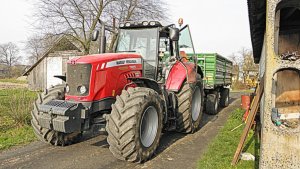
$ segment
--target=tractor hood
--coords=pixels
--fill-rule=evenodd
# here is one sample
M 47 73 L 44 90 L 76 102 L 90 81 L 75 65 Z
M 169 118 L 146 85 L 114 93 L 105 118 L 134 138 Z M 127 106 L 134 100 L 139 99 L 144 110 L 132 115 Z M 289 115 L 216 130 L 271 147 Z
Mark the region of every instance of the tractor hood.
M 106 62 L 123 59 L 134 58 L 141 58 L 141 55 L 134 53 L 107 53 L 105 54 L 98 54 L 83 56 L 77 57 L 69 60 L 68 63 L 71 64 L 78 64 L 76 63 L 86 64 L 88 63 L 93 64 L 101 62 Z

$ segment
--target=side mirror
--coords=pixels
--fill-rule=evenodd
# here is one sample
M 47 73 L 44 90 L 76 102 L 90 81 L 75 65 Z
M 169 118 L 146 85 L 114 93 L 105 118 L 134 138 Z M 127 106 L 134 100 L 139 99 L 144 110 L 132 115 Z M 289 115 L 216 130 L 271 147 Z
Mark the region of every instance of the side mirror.
M 169 38 L 173 41 L 179 41 L 179 29 L 177 28 L 169 28 Z
M 95 30 L 92 35 L 92 41 L 97 41 L 99 34 L 99 30 Z

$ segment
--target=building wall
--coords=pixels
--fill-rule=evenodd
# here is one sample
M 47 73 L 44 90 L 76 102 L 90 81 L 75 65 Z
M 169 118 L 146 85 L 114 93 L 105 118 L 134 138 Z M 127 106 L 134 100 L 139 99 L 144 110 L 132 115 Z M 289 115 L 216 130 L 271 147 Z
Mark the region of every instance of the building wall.
M 49 78 L 50 74 L 53 75 L 57 72 L 55 69 L 59 69 L 61 70 L 57 71 L 61 73 L 56 75 L 64 75 L 66 72 L 66 64 L 68 60 L 74 57 L 80 56 L 82 53 L 75 51 L 56 51 L 58 52 L 51 53 L 42 60 L 29 74 L 27 78 L 28 79 L 29 89 L 32 90 L 43 90 L 50 87 L 52 83 L 53 85 L 57 84 L 56 81 L 59 81 L 59 83 L 63 83 L 60 79 L 57 80 L 51 77 Z M 52 61 L 57 61 L 61 63 L 54 64 L 56 63 Z M 62 58 L 60 59 L 50 59 L 52 58 Z M 50 71 L 54 70 L 53 71 L 53 72 Z M 55 81 L 54 83 L 52 82 Z
M 28 82 L 28 86 L 30 90 L 43 90 L 45 87 L 44 72 L 45 72 L 44 68 L 45 62 L 43 59 L 30 73 L 27 77 Z
M 264 94 L 262 98 L 261 110 L 262 122 L 261 144 L 260 155 L 260 168 L 267 169 L 277 169 L 289 168 L 296 169 L 300 168 L 300 126 L 293 128 L 282 125 L 276 125 L 272 120 L 272 109 L 277 107 L 276 106 L 278 98 L 278 90 L 286 90 L 287 86 L 291 85 L 291 83 L 297 82 L 297 79 L 291 78 L 285 78 L 293 75 L 287 72 L 276 75 L 279 70 L 286 69 L 291 69 L 291 68 L 300 70 L 300 60 L 293 62 L 285 60 L 281 60 L 276 51 L 281 51 L 276 47 L 279 41 L 278 34 L 276 27 L 275 14 L 276 7 L 280 0 L 267 0 L 267 13 L 265 41 L 265 49 L 261 52 L 265 59 L 264 61 L 262 56 L 261 65 L 265 70 L 261 69 L 260 76 L 265 75 L 264 81 Z M 293 93 L 300 94 L 300 87 L 293 85 Z M 286 111 L 290 111 L 289 102 L 285 100 Z M 286 91 L 286 95 L 289 95 L 290 91 Z M 293 76 L 297 78 L 299 77 Z

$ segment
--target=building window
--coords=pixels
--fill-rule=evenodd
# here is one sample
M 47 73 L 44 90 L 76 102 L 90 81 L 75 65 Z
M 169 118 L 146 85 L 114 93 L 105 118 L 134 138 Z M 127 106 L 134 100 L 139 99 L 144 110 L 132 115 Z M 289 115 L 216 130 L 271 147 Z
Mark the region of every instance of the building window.
M 282 69 L 275 73 L 273 77 L 273 84 L 272 93 L 273 99 L 272 120 L 277 126 L 281 126 L 293 128 L 297 128 L 299 124 L 300 120 L 300 70 L 296 69 L 289 68 L 285 69 Z
M 300 5 L 300 1 L 296 1 L 282 0 L 278 5 L 276 10 L 275 27 L 275 51 L 279 56 L 281 59 L 294 61 L 300 58 Z

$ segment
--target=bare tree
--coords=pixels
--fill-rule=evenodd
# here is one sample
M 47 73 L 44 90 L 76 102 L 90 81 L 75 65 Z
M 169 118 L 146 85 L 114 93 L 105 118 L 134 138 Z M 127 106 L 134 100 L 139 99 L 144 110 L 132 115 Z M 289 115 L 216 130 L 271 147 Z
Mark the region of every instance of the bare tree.
M 9 75 L 8 75 L 9 77 L 11 73 L 10 72 L 13 65 L 17 64 L 19 60 L 21 57 L 19 55 L 19 49 L 16 44 L 15 44 L 11 42 L 8 43 L 0 44 L 0 63 L 4 64 L 8 67 L 8 71 Z
M 109 21 L 111 21 L 115 18 L 116 24 L 127 21 L 132 21 L 153 20 L 160 20 L 164 21 L 168 19 L 167 14 L 166 3 L 161 0 L 120 0 L 110 4 L 105 10 L 104 14 L 103 14 L 105 19 L 110 23 Z M 116 40 L 118 30 L 114 30 L 116 31 L 111 33 L 110 41 L 110 45 L 107 50 L 111 51 L 112 50 Z M 114 28 L 113 24 L 111 26 Z
M 28 38 L 25 44 L 26 52 L 28 56 L 27 59 L 30 61 L 28 62 L 34 63 L 38 60 L 39 60 L 43 53 L 52 46 L 55 41 L 60 36 L 55 36 L 50 34 L 44 35 L 33 34 L 32 36 Z
M 102 14 L 104 9 L 109 4 L 117 0 L 38 0 L 37 7 L 38 10 L 36 15 L 38 20 L 37 24 L 39 29 L 43 31 L 43 33 L 50 33 L 56 35 L 66 35 L 76 41 L 81 45 L 83 49 L 85 54 L 88 54 L 90 49 L 91 41 L 92 34 L 95 29 Z
M 101 19 L 108 22 L 111 27 L 112 25 L 112 18 L 116 18 L 117 23 L 128 20 L 137 20 L 145 18 L 158 19 L 163 18 L 165 13 L 162 0 L 38 0 L 37 5 L 36 18 L 37 16 L 36 28 L 42 31 L 43 34 L 66 35 L 73 40 L 78 42 L 81 46 L 85 54 L 89 53 L 91 46 L 91 39 L 93 31 L 99 26 L 98 20 Z M 112 45 L 116 38 L 116 34 L 112 34 L 111 42 Z
M 42 42 L 42 38 L 36 35 L 31 36 L 27 41 L 26 44 L 26 50 L 28 54 L 28 58 L 31 63 L 34 63 L 39 59 L 43 52 L 45 48 Z
M 240 52 L 239 50 L 237 55 L 239 62 L 239 67 L 242 72 L 244 82 L 245 84 L 248 78 L 249 80 L 249 76 L 255 77 L 257 75 L 258 71 L 258 65 L 254 63 L 253 54 L 253 52 L 249 49 L 245 48 L 241 48 Z

